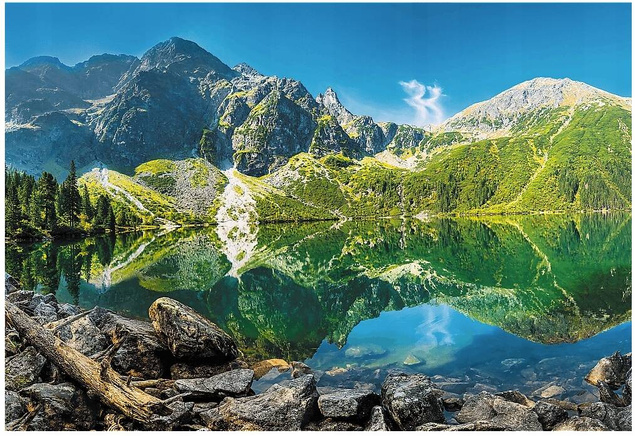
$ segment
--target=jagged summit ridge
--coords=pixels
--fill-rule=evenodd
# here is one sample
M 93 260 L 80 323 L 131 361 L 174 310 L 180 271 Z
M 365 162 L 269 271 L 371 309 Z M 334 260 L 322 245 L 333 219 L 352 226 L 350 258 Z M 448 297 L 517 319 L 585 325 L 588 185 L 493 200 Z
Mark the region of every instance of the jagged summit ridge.
M 335 91 L 330 87 L 328 87 L 324 94 L 320 94 L 316 97 L 316 101 L 320 104 L 324 106 L 331 116 L 335 117 L 341 125 L 346 125 L 350 123 L 354 120 L 354 115 L 345 107 L 341 103 Z

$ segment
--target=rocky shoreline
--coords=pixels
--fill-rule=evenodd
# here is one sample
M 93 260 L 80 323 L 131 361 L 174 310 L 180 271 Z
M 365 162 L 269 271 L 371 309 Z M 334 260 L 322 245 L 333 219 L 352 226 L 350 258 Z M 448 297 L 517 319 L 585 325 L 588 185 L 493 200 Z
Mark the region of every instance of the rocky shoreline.
M 246 363 L 234 340 L 215 325 L 183 304 L 169 298 L 159 298 L 149 309 L 150 322 L 127 318 L 97 307 L 89 311 L 56 300 L 54 295 L 44 295 L 22 290 L 17 282 L 7 276 L 5 283 L 5 305 L 15 313 L 25 314 L 65 344 L 101 365 L 102 369 L 111 368 L 124 384 L 164 407 L 147 419 L 142 419 L 129 410 L 113 406 L 78 377 L 67 374 L 47 358 L 40 342 L 28 340 L 29 331 L 12 324 L 13 317 L 8 315 L 5 333 L 5 420 L 7 430 L 373 430 L 631 430 L 631 354 L 614 354 L 603 359 L 590 371 L 585 380 L 598 389 L 600 401 L 580 404 L 552 399 L 530 398 L 517 391 L 458 395 L 442 390 L 428 375 L 391 372 L 383 382 L 380 393 L 364 388 L 317 387 L 316 376 L 304 363 L 275 359 Z M 284 371 L 289 377 L 256 395 L 251 384 L 266 375 Z

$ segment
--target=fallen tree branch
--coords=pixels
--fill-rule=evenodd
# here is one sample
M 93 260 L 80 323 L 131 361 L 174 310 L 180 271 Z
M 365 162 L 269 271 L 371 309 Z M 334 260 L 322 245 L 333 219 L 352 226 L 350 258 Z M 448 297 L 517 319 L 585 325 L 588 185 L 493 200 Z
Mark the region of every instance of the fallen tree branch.
M 85 311 L 76 315 L 69 317 L 59 321 L 54 321 L 46 324 L 44 327 L 51 330 L 54 333 L 58 332 L 61 328 L 91 313 L 94 309 L 89 310 Z
M 7 321 L 19 332 L 20 336 L 33 346 L 45 357 L 67 375 L 86 389 L 95 392 L 103 403 L 121 412 L 128 417 L 142 423 L 150 423 L 154 414 L 168 415 L 171 411 L 161 400 L 146 393 L 134 386 L 128 386 L 118 373 L 109 366 L 102 370 L 102 365 L 85 356 L 78 351 L 68 346 L 51 332 L 40 325 L 15 305 L 5 300 L 5 313 Z

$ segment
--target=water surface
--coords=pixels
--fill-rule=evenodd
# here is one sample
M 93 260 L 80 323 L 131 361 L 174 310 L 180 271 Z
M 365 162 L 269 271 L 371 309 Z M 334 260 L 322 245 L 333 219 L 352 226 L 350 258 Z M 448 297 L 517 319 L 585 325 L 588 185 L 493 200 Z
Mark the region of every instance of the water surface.
M 472 219 L 394 220 L 254 226 L 249 235 L 237 234 L 230 248 L 214 227 L 139 233 L 22 245 L 10 245 L 6 247 L 7 270 L 27 287 L 56 294 L 58 299 L 89 308 L 98 305 L 130 316 L 146 318 L 149 305 L 159 296 L 169 296 L 186 303 L 233 335 L 249 360 L 280 358 L 304 361 L 319 372 L 320 385 L 372 385 L 376 389 L 388 370 L 399 369 L 443 376 L 437 382 L 454 392 L 517 388 L 529 394 L 554 381 L 565 389 L 558 397 L 588 400 L 592 391 L 581 379 L 598 359 L 617 350 L 631 351 L 631 216 L 626 214 L 571 215 L 550 215 Z M 255 384 L 256 389 L 264 388 L 278 377 L 274 372 Z

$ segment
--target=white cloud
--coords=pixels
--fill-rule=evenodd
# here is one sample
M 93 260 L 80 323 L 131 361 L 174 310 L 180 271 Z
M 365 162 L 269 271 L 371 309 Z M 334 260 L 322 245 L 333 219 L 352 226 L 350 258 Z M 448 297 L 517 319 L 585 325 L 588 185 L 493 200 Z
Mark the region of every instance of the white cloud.
M 443 95 L 440 87 L 436 85 L 432 86 L 427 86 L 413 79 L 407 82 L 403 81 L 398 82 L 409 97 L 403 100 L 415 110 L 415 116 L 412 124 L 423 127 L 426 126 L 440 124 L 444 119 L 444 111 L 440 100 Z

